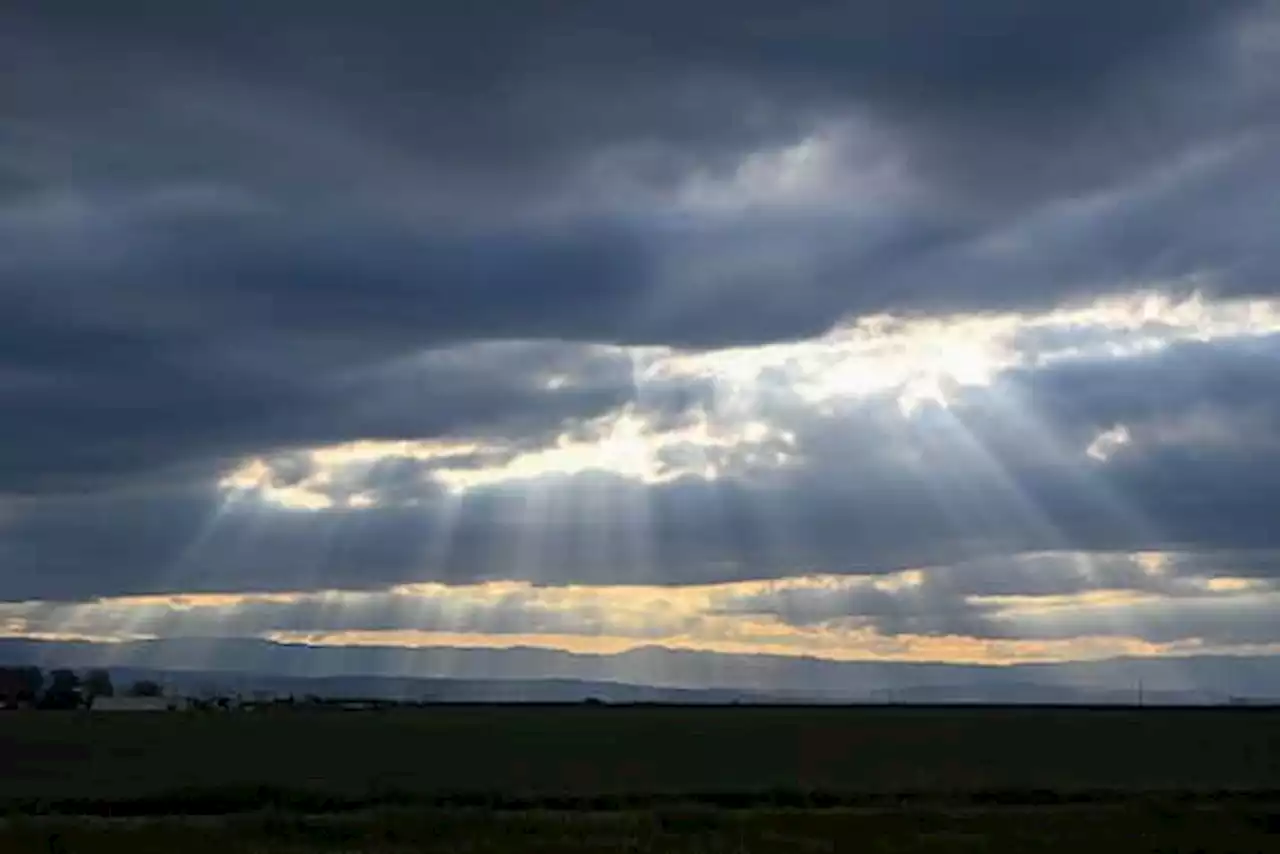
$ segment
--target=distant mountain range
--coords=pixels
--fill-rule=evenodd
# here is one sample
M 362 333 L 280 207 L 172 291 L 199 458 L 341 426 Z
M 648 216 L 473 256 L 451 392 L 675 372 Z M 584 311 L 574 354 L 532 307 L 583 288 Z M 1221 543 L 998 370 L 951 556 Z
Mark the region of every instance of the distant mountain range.
M 1217 704 L 1240 698 L 1259 701 L 1280 697 L 1280 657 L 1196 657 L 999 666 L 893 662 L 844 662 L 798 657 L 719 654 L 646 647 L 615 655 L 590 655 L 523 647 L 507 649 L 445 648 L 310 647 L 255 640 L 198 638 L 107 644 L 0 639 L 0 664 L 110 668 L 120 682 L 152 677 L 187 693 L 227 691 L 371 697 L 458 702 L 573 702 L 594 698 L 610 702 L 749 703 L 774 702 L 1029 703 L 1133 704 L 1140 698 L 1147 704 Z

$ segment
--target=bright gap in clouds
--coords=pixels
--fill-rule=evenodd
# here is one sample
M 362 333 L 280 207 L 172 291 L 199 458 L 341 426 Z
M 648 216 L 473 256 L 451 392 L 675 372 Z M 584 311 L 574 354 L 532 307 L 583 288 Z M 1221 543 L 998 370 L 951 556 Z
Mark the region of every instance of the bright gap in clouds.
M 929 408 L 954 406 L 968 390 L 988 388 L 1007 371 L 1039 369 L 1074 360 L 1121 360 L 1153 353 L 1176 343 L 1265 336 L 1280 331 L 1280 302 L 1271 299 L 1212 300 L 1197 292 L 1180 300 L 1156 290 L 1034 314 L 1004 313 L 928 318 L 883 315 L 852 320 L 815 339 L 754 347 L 692 352 L 663 348 L 581 347 L 578 362 L 536 381 L 545 394 L 568 393 L 580 385 L 596 360 L 623 360 L 632 364 L 633 399 L 619 408 L 580 422 L 568 423 L 539 447 L 469 436 L 389 441 L 358 441 L 245 460 L 220 481 L 229 495 L 296 510 L 370 507 L 390 500 L 360 486 L 374 467 L 389 459 L 421 462 L 422 485 L 456 495 L 477 489 L 601 472 L 649 486 L 691 477 L 704 480 L 786 467 L 804 455 L 797 445 L 796 424 L 803 418 L 838 419 L 851 408 L 891 402 L 904 426 Z M 1135 439 L 1126 425 L 1116 423 L 1079 448 L 1080 460 L 1104 463 Z M 651 395 L 664 391 L 709 388 L 674 416 L 647 406 Z M 451 358 L 465 359 L 467 347 L 452 351 Z
M 586 555 L 586 565 L 607 568 L 617 586 L 543 587 L 528 583 L 410 586 L 379 593 L 329 591 L 323 619 L 242 625 L 243 608 L 206 610 L 217 630 L 310 645 L 534 647 L 609 654 L 649 645 L 711 652 L 804 655 L 843 660 L 880 659 L 1001 663 L 1254 651 L 1280 640 L 1261 617 L 1280 604 L 1273 589 L 1253 579 L 1220 571 L 1182 577 L 1168 572 L 1170 557 L 1143 553 L 1124 559 L 1122 572 L 1108 556 L 1078 551 L 1053 572 L 1031 559 L 1009 569 L 1013 587 L 966 591 L 938 581 L 972 569 L 908 569 L 873 577 L 835 575 L 860 555 L 772 568 L 782 581 L 646 589 L 632 582 L 651 577 L 659 535 L 653 527 L 647 493 L 688 480 L 707 488 L 701 500 L 715 506 L 721 489 L 778 473 L 834 466 L 846 455 L 925 484 L 960 531 L 980 530 L 988 512 L 1066 552 L 1073 544 L 1008 467 L 1019 458 L 1054 467 L 1142 541 L 1147 521 L 1092 474 L 1122 461 L 1145 442 L 1177 441 L 1178 430 L 1206 436 L 1204 425 L 1099 424 L 1071 446 L 1000 380 L 1073 363 L 1121 364 L 1182 343 L 1246 339 L 1280 333 L 1280 301 L 1172 297 L 1155 290 L 1038 313 L 1000 313 L 932 318 L 880 316 L 855 319 L 811 340 L 709 351 L 564 345 L 551 370 L 525 369 L 521 341 L 499 347 L 535 395 L 571 394 L 605 377 L 629 376 L 622 404 L 535 436 L 515 439 L 463 434 L 419 439 L 351 442 L 247 460 L 221 481 L 229 501 L 262 511 L 329 512 L 358 521 L 365 511 L 421 504 L 423 514 L 441 514 L 475 496 L 501 495 L 505 530 L 488 529 L 499 561 L 490 577 L 544 580 L 563 560 Z M 759 490 L 753 548 L 787 557 L 805 553 L 788 527 L 788 499 Z M 160 622 L 135 606 L 116 631 L 135 636 L 194 630 L 200 615 L 159 605 Z M 448 561 L 453 523 L 445 521 L 421 563 L 426 577 Z M 411 462 L 415 488 L 388 492 L 378 487 L 380 466 Z M 74 611 L 45 630 L 100 635 L 104 628 Z M 1219 637 L 1212 635 L 1236 613 L 1253 615 Z M 965 498 L 973 483 L 984 483 L 986 503 Z M 447 351 L 447 359 L 466 362 L 475 346 Z M 360 618 L 375 611 L 399 615 L 393 621 Z M 1185 633 L 1169 626 L 1181 612 L 1189 621 Z M 1056 588 L 1053 573 L 1066 571 L 1074 581 Z M 704 524 L 718 525 L 714 506 Z

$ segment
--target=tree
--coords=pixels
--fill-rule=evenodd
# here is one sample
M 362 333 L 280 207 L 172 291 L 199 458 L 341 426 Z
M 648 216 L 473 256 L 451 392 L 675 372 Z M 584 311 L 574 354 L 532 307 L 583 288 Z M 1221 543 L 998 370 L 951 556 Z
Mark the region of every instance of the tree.
M 80 685 L 80 678 L 73 670 L 67 669 L 54 669 L 50 675 L 50 690 L 75 691 L 79 689 Z
M 67 669 L 59 669 L 51 672 L 50 677 L 50 684 L 43 697 L 40 704 L 42 708 L 53 709 L 73 709 L 81 706 L 81 686 L 80 679 L 74 671 Z
M 160 697 L 162 694 L 162 688 L 157 682 L 150 680 L 139 680 L 132 684 L 129 693 L 131 697 Z
M 83 692 L 90 705 L 97 697 L 114 697 L 114 689 L 109 672 L 104 669 L 92 669 L 85 675 L 83 682 Z
M 44 686 L 44 675 L 39 667 L 30 666 L 18 668 L 19 678 L 21 686 L 20 699 L 34 702 L 39 696 Z
M 37 667 L 0 667 L 0 705 L 9 704 L 34 703 L 39 697 L 44 681 L 43 672 Z

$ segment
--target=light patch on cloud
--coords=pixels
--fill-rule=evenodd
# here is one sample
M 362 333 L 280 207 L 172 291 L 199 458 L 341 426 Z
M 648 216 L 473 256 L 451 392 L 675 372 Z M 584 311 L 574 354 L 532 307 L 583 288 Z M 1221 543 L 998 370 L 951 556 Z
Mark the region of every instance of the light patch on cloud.
M 865 577 L 858 579 L 858 583 L 870 583 L 875 589 L 887 592 L 898 592 L 918 588 L 925 583 L 927 576 L 925 570 L 915 569 L 909 569 L 869 579 Z
M 1159 552 L 1144 552 L 1133 555 L 1134 563 L 1146 574 L 1153 577 L 1159 577 L 1165 575 L 1170 567 L 1170 561 L 1167 555 Z
M 0 622 L 0 639 L 18 639 L 32 641 L 58 643 L 76 642 L 81 643 L 114 644 L 142 641 L 156 640 L 158 636 L 142 633 L 122 631 L 108 634 L 96 634 L 68 631 L 45 631 L 31 628 L 24 619 L 7 619 Z
M 670 482 L 688 475 L 714 481 L 721 473 L 721 460 L 726 453 L 742 450 L 747 464 L 763 460 L 774 465 L 786 462 L 794 437 L 759 420 L 732 425 L 720 422 L 698 411 L 681 426 L 656 430 L 634 405 L 589 422 L 568 433 L 559 434 L 551 447 L 515 454 L 502 465 L 489 468 L 441 468 L 434 473 L 436 479 L 455 492 L 496 484 L 576 475 L 591 472 L 609 473 L 648 485 Z M 767 458 L 759 454 L 769 445 Z
M 315 510 L 326 509 L 334 505 L 334 500 L 315 488 L 328 482 L 328 474 L 310 478 L 310 483 L 303 485 L 282 483 L 269 463 L 261 458 L 253 458 L 227 474 L 219 482 L 220 487 L 238 496 L 252 493 L 283 508 L 298 510 Z
M 1258 579 L 1223 577 L 1203 579 L 1203 586 L 1208 591 L 1218 593 L 1238 593 L 1250 591 L 1265 590 L 1269 588 L 1268 583 Z
M 760 214 L 809 216 L 839 212 L 840 216 L 873 223 L 889 209 L 898 210 L 913 205 L 925 195 L 900 144 L 879 124 L 851 113 L 840 118 L 828 118 L 794 136 L 740 152 L 728 162 L 685 162 L 671 150 L 639 140 L 607 146 L 584 158 L 566 188 L 540 210 L 563 217 L 607 210 L 634 215 L 679 218 L 698 225 L 724 223 Z
M 1162 598 L 1145 592 L 1129 590 L 1100 589 L 1075 593 L 1056 595 L 1020 595 L 974 596 L 968 600 L 973 604 L 993 606 L 998 609 L 996 615 L 1028 616 L 1053 613 L 1084 608 L 1103 607 L 1127 607 L 1145 603 Z
M 376 493 L 353 486 L 374 474 L 375 466 L 390 461 L 413 461 L 426 463 L 417 482 L 424 487 L 433 483 L 456 495 L 476 488 L 601 472 L 651 486 L 690 476 L 714 481 L 728 463 L 777 466 L 789 461 L 794 435 L 760 420 L 734 423 L 710 417 L 705 411 L 694 411 L 677 426 L 656 427 L 632 404 L 622 409 L 576 425 L 558 434 L 548 446 L 527 450 L 494 441 L 363 441 L 309 449 L 275 458 L 254 457 L 220 479 L 221 488 L 236 498 L 253 498 L 294 510 L 367 509 L 384 503 Z M 289 471 L 301 462 L 305 473 L 290 479 Z
M 117 607 L 127 609 L 167 608 L 177 611 L 186 611 L 207 608 L 223 608 L 259 604 L 294 604 L 303 600 L 306 594 L 286 592 L 267 592 L 242 594 L 200 593 L 173 595 L 125 596 L 96 600 L 100 603 L 108 602 Z
M 754 210 L 794 209 L 808 211 L 839 208 L 845 215 L 882 214 L 886 205 L 903 205 L 920 193 L 907 168 L 903 153 L 887 135 L 868 122 L 851 119 L 828 125 L 793 142 L 745 154 L 728 175 L 713 175 L 701 170 L 687 177 L 677 191 L 673 206 L 677 210 L 710 215 L 738 214 Z
M 1132 438 L 1127 426 L 1122 424 L 1107 430 L 1102 431 L 1086 449 L 1086 455 L 1100 462 L 1105 462 L 1111 459 L 1118 451 L 1131 443 Z
M 368 508 L 377 503 L 375 497 L 365 491 L 351 488 L 352 476 L 365 476 L 378 464 L 387 460 L 404 460 L 431 463 L 483 452 L 484 447 L 472 441 L 418 440 L 379 441 L 359 440 L 352 442 L 314 448 L 275 458 L 254 457 L 225 475 L 219 482 L 219 487 L 238 498 L 253 497 L 288 509 L 303 510 L 324 510 L 336 507 Z

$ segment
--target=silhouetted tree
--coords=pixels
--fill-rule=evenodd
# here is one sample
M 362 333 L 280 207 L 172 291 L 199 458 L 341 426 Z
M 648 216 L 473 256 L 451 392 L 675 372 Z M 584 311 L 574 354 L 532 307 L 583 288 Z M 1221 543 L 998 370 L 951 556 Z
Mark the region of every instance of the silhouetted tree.
M 83 681 L 82 692 L 90 706 L 97 697 L 114 697 L 114 689 L 109 672 L 104 669 L 93 669 L 86 674 Z
M 23 694 L 21 698 L 33 701 L 39 697 L 44 686 L 45 676 L 39 667 L 30 666 L 18 668 L 21 690 Z
M 74 709 L 81 705 L 80 679 L 74 671 L 67 669 L 58 669 L 51 672 L 49 686 L 40 702 L 41 708 L 52 709 Z
M 50 690 L 74 691 L 79 689 L 81 682 L 80 678 L 73 670 L 67 669 L 54 669 L 50 675 Z
M 133 683 L 129 692 L 130 696 L 135 697 L 158 697 L 162 695 L 162 688 L 157 682 L 150 680 L 140 680 Z
M 33 703 L 39 698 L 44 682 L 44 673 L 37 667 L 0 667 L 0 707 L 6 704 Z

